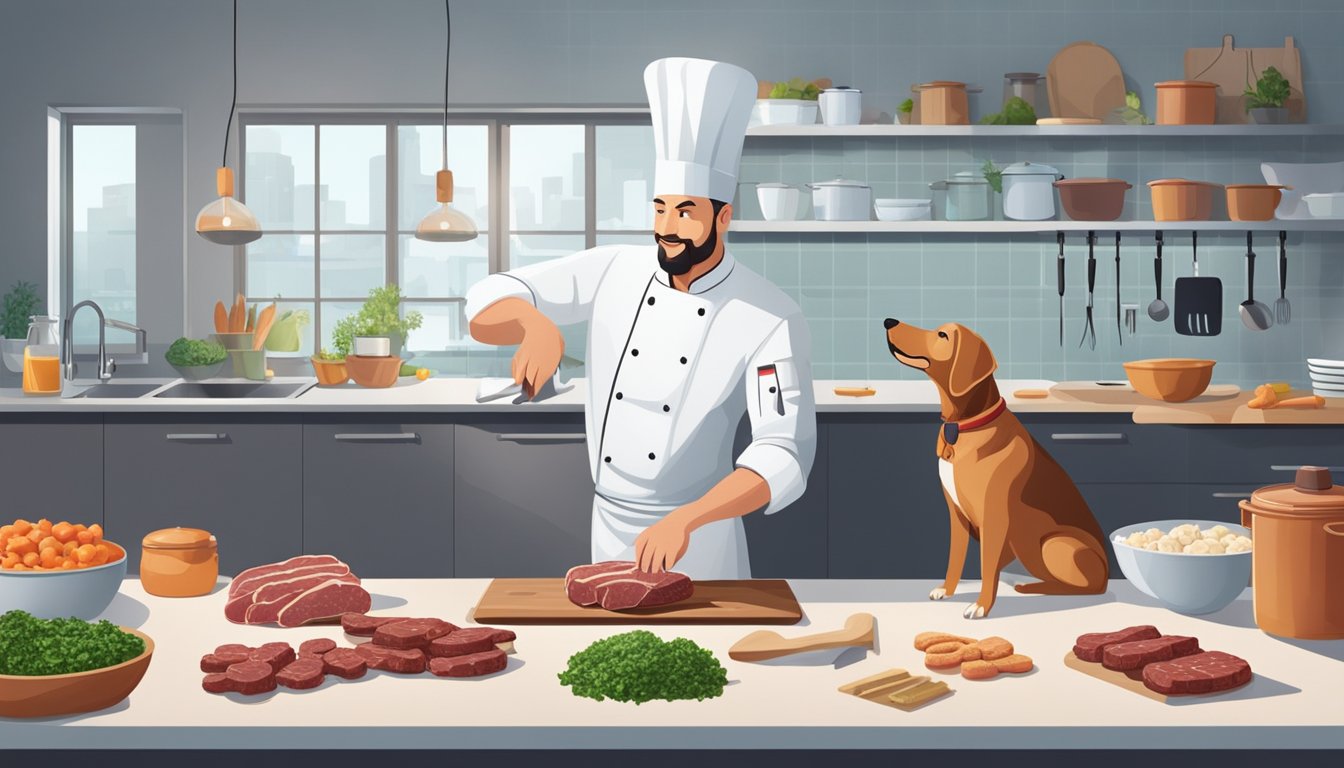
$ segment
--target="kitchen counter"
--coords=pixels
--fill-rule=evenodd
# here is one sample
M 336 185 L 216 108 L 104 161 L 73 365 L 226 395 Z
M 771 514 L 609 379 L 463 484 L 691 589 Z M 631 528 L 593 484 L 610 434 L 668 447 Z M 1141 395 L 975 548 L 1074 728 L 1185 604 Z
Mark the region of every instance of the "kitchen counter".
M 1119 580 L 1101 597 L 1063 598 L 1018 595 L 1006 586 L 991 618 L 971 624 L 960 613 L 979 585 L 966 581 L 956 599 L 934 603 L 925 598 L 934 581 L 792 581 L 806 614 L 803 626 L 778 628 L 787 636 L 839 627 L 850 613 L 867 610 L 878 618 L 879 651 L 845 666 L 768 666 L 731 661 L 725 651 L 753 627 L 685 626 L 653 628 L 663 637 L 686 636 L 712 650 L 726 666 L 730 683 L 722 697 L 702 702 L 650 702 L 639 706 L 577 698 L 555 680 L 569 656 L 622 627 L 518 626 L 517 652 L 505 672 L 478 680 L 403 678 L 381 672 L 357 682 L 329 680 L 317 689 L 244 699 L 205 693 L 200 687 L 199 657 L 221 643 L 299 642 L 316 637 L 343 638 L 338 626 L 291 629 L 231 625 L 222 616 L 225 592 L 191 600 L 149 597 L 129 578 L 104 618 L 144 630 L 157 644 L 146 678 L 127 701 L 103 712 L 37 721 L 0 720 L 0 740 L 91 748 L 510 748 L 999 748 L 1336 748 L 1344 746 L 1344 712 L 1337 695 L 1344 686 L 1344 642 L 1285 642 L 1260 632 L 1252 621 L 1249 591 L 1230 607 L 1209 617 L 1184 617 L 1156 606 Z M 1250 661 L 1257 676 L 1248 686 L 1221 696 L 1163 704 L 1070 670 L 1061 662 L 1077 634 L 1151 622 L 1167 633 L 1196 635 L 1204 647 L 1235 653 Z M 836 692 L 837 686 L 896 666 L 922 673 L 922 656 L 911 648 L 912 636 L 925 629 L 1004 636 L 1037 662 L 1034 672 L 977 683 L 948 675 L 953 695 L 914 712 L 897 711 Z M 488 582 L 484 580 L 368 580 L 377 614 L 437 616 L 462 622 Z

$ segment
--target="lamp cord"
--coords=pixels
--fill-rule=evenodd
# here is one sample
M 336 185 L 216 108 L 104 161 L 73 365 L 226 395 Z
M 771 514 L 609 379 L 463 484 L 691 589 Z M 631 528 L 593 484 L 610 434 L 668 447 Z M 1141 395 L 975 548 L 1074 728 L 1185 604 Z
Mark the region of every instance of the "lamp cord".
M 232 85 L 232 99 L 231 106 L 224 136 L 224 144 L 222 156 L 221 167 L 227 167 L 227 155 L 229 135 L 233 116 L 236 108 L 237 76 L 237 30 L 238 26 L 237 17 L 237 0 L 234 0 L 233 5 L 232 73 L 233 80 Z
M 448 95 L 449 69 L 451 45 L 451 17 L 449 0 L 445 0 L 446 33 L 444 91 L 443 127 L 442 140 L 442 167 L 447 169 L 447 137 L 448 115 Z

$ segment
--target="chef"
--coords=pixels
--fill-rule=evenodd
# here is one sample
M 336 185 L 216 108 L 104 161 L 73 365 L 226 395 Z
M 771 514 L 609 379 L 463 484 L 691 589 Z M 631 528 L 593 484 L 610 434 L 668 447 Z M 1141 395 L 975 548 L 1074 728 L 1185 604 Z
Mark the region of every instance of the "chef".
M 466 312 L 474 339 L 491 345 L 518 345 L 511 373 L 530 396 L 556 372 L 565 346 L 558 326 L 588 321 L 586 431 L 595 491 L 591 548 L 593 560 L 634 560 L 646 571 L 677 570 L 697 579 L 748 578 L 750 570 L 742 517 L 759 509 L 771 515 L 802 495 L 815 452 L 815 410 L 810 371 L 808 328 L 796 303 L 768 281 L 735 262 L 725 247 L 742 145 L 757 86 L 750 72 L 727 63 L 672 57 L 651 63 L 644 72 L 657 154 L 654 187 L 654 244 L 601 246 L 552 261 L 488 276 L 467 292 Z M 732 455 L 735 430 L 745 412 L 751 424 L 752 441 L 739 455 Z

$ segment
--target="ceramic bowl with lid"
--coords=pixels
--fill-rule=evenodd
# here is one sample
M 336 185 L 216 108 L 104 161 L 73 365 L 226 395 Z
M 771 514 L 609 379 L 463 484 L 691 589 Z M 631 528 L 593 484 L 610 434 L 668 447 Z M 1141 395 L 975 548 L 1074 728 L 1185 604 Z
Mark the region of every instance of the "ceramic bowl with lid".
M 219 576 L 217 542 L 215 536 L 207 531 L 195 528 L 176 527 L 154 531 L 146 535 L 142 541 L 142 554 L 140 566 L 141 585 L 148 594 L 165 597 L 192 597 L 210 594 Z
M 838 178 L 830 181 L 807 184 L 813 191 L 813 211 L 815 219 L 821 221 L 866 221 L 872 219 L 872 202 L 871 187 L 865 183 Z

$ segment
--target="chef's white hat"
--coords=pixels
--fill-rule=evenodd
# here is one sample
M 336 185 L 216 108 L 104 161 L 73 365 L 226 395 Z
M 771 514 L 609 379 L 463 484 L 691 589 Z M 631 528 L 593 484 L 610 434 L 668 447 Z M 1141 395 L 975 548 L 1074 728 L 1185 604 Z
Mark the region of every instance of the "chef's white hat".
M 665 58 L 653 62 L 645 69 L 644 78 L 650 106 L 656 155 L 654 194 L 692 196 L 730 202 L 734 196 L 742 146 L 757 90 L 756 79 L 745 69 L 726 63 L 690 58 Z

